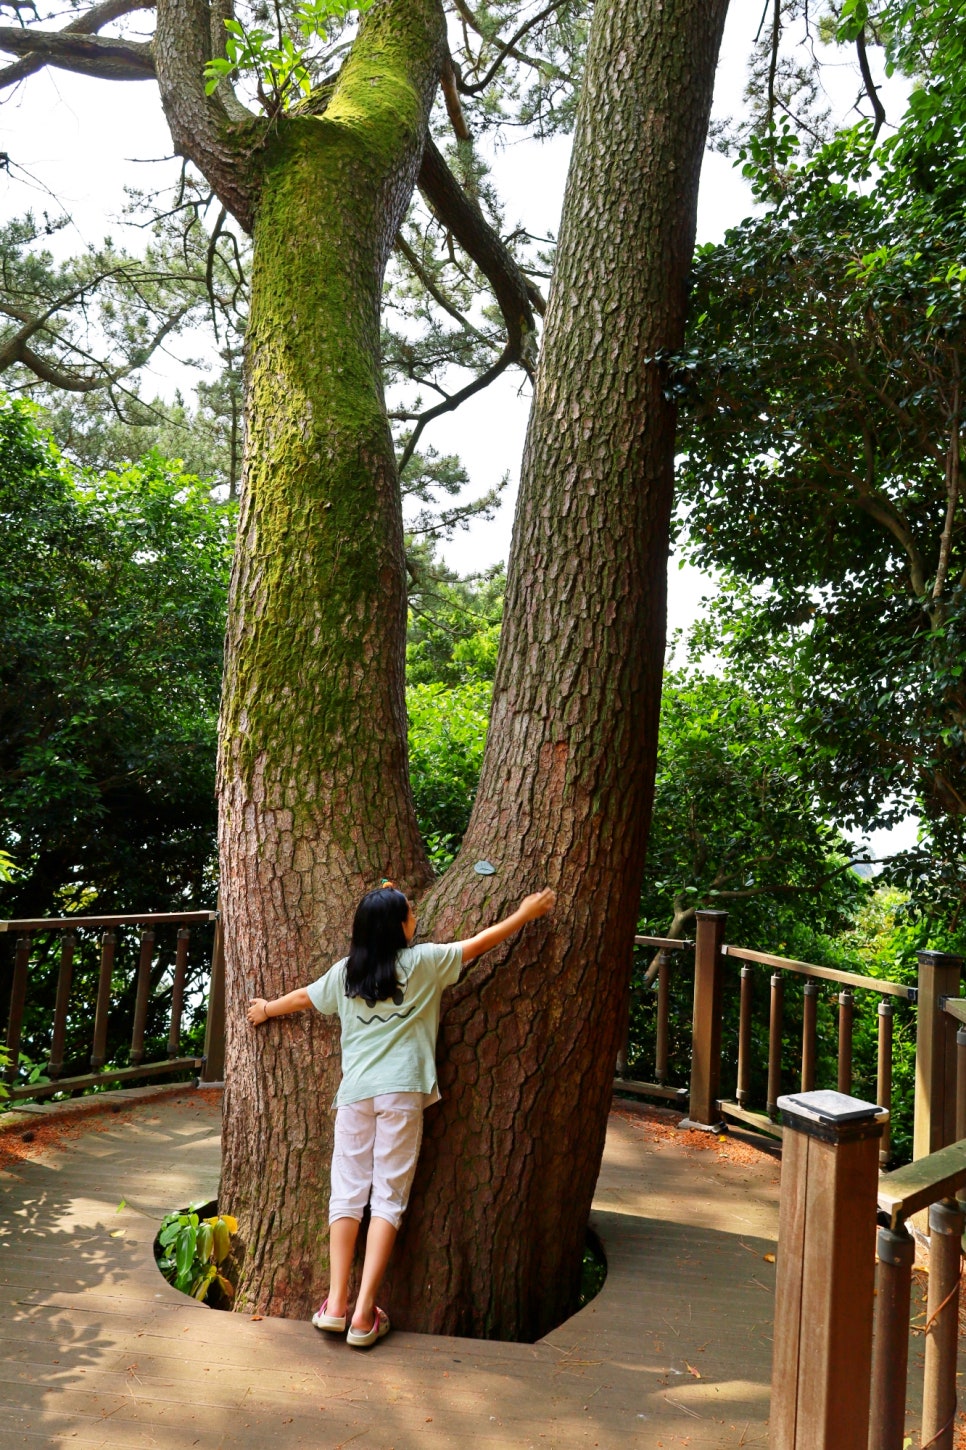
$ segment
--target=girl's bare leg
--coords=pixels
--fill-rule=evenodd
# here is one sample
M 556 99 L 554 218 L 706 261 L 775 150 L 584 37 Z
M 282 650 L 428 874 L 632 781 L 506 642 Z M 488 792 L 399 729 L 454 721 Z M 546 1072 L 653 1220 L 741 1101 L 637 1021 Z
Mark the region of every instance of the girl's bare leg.
M 330 1225 L 330 1285 L 327 1300 L 327 1312 L 337 1317 L 346 1314 L 348 1285 L 359 1229 L 359 1221 L 347 1217 L 334 1220 Z
M 398 1230 L 386 1220 L 373 1215 L 369 1224 L 361 1283 L 352 1319 L 352 1327 L 366 1331 L 373 1327 L 375 1316 L 376 1297 L 381 1286 L 397 1236 Z

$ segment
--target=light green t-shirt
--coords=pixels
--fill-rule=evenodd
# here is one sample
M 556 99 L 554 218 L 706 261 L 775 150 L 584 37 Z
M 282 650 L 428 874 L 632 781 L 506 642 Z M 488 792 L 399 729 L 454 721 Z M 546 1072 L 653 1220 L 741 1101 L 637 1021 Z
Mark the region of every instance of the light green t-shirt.
M 376 1002 L 371 1008 L 363 998 L 345 996 L 345 957 L 306 989 L 312 1004 L 319 1012 L 339 1015 L 341 1027 L 342 1081 L 333 1106 L 341 1106 L 389 1092 L 433 1093 L 436 1089 L 435 1055 L 442 990 L 458 981 L 463 962 L 460 944 L 426 944 L 403 949 L 395 959 L 399 987 L 392 999 Z

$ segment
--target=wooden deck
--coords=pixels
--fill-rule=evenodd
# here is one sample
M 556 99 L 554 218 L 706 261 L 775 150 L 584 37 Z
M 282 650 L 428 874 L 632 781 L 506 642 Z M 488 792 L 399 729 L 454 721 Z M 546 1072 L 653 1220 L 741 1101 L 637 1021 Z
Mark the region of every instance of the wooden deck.
M 451 1450 L 457 1443 L 469 1450 L 604 1450 L 763 1446 L 766 1442 L 774 1273 L 779 1167 L 773 1157 L 738 1143 L 674 1132 L 670 1114 L 613 1113 L 593 1217 L 610 1265 L 605 1288 L 592 1304 L 534 1346 L 395 1333 L 365 1356 L 297 1321 L 244 1318 L 210 1311 L 176 1293 L 158 1276 L 151 1251 L 158 1220 L 171 1207 L 215 1195 L 219 1162 L 218 1095 L 183 1090 L 77 1122 L 62 1140 L 35 1152 L 46 1131 L 38 1125 L 31 1158 L 0 1168 L 0 1445 L 148 1450 L 284 1450 L 304 1446 L 319 1450 Z

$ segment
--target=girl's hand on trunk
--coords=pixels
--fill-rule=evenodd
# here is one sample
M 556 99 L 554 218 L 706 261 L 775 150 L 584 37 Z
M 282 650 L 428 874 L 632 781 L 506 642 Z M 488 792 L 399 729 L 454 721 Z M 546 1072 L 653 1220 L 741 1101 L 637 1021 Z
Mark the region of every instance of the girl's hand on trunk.
M 256 998 L 251 1000 L 247 1013 L 248 1021 L 254 1026 L 258 1026 L 268 1020 L 267 1005 L 266 999 Z
M 518 912 L 523 915 L 525 920 L 534 920 L 547 914 L 554 908 L 556 900 L 556 893 L 548 887 L 524 898 L 518 908 Z

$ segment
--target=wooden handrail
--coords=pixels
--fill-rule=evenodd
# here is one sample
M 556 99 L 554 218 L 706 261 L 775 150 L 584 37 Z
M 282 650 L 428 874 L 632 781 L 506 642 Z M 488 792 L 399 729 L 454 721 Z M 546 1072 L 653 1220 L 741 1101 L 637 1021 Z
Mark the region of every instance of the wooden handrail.
M 878 1200 L 880 1214 L 888 1217 L 890 1229 L 894 1232 L 905 1220 L 936 1202 L 953 1195 L 956 1189 L 966 1183 L 966 1138 L 881 1176 L 879 1181 Z
M 215 921 L 218 917 L 218 911 L 186 911 L 184 912 L 153 913 L 95 916 L 72 916 L 57 918 L 0 920 L 0 932 L 13 931 L 17 932 L 82 928 L 111 928 L 115 926 L 174 922 L 183 923 Z
M 894 982 L 821 966 L 750 949 L 726 944 L 722 948 L 722 954 L 744 961 L 794 972 L 809 977 L 826 979 L 861 989 L 899 997 L 912 1002 L 917 1000 L 917 988 Z
M 680 950 L 695 947 L 694 939 L 675 939 L 646 935 L 636 935 L 634 939 L 635 945 L 651 946 L 667 950 Z
M 3 1070 L 11 1099 L 42 1098 L 116 1081 L 120 1082 L 201 1068 L 205 1081 L 223 1078 L 222 941 L 218 910 L 177 910 L 173 911 L 8 920 L 0 921 L 0 932 L 16 931 L 16 945 L 6 1037 L 8 1061 Z M 16 1083 L 31 955 L 48 949 L 51 942 L 61 944 L 51 1045 L 48 1056 L 48 1083 Z M 74 957 L 81 939 L 78 927 L 100 938 L 100 961 L 97 973 L 90 1071 L 63 1077 L 70 1000 L 74 982 Z M 183 1055 L 181 1025 L 187 987 L 191 926 L 214 924 L 213 966 L 220 980 L 211 982 L 209 997 L 214 989 L 215 1012 L 209 1011 L 206 1027 L 206 1058 Z M 141 927 L 137 969 L 124 988 L 134 994 L 129 1067 L 112 1067 L 107 1059 L 115 1057 L 109 1030 L 115 975 L 115 955 L 121 927 Z M 145 1061 L 145 1039 L 151 996 L 153 964 L 158 936 L 170 934 L 170 927 L 178 927 L 172 987 L 166 1062 Z M 154 928 L 168 924 L 168 932 L 159 934 Z M 122 975 L 131 976 L 125 961 Z M 90 935 L 82 939 L 91 947 Z
M 200 1057 L 183 1057 L 131 1067 L 112 1069 L 75 1076 L 46 1083 L 20 1085 L 9 1089 L 9 1098 L 14 1101 L 24 1098 L 32 1100 L 51 1096 L 57 1093 L 74 1091 L 111 1082 L 126 1082 L 148 1077 L 154 1077 L 192 1070 L 196 1071 L 204 1066 L 204 1059 Z
M 966 1023 L 966 998 L 954 998 L 946 997 L 941 1000 L 941 1010 L 954 1018 L 961 1023 Z

